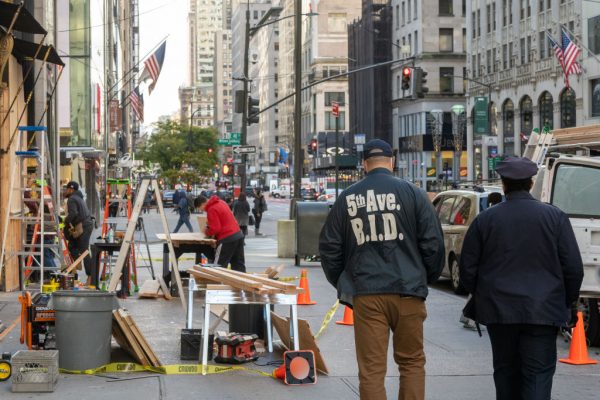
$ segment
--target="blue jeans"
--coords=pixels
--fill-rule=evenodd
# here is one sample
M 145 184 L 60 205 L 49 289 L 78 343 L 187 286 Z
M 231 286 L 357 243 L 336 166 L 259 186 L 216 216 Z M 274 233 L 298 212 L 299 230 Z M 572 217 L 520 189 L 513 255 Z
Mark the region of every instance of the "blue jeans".
M 190 232 L 193 232 L 193 229 L 189 219 L 189 214 L 188 216 L 180 217 L 173 233 L 177 233 L 184 223 L 186 225 Z
M 553 376 L 556 368 L 557 356 L 556 344 L 558 328 L 553 326 L 522 324 L 491 324 L 487 327 L 492 347 L 494 372 L 497 400 L 550 400 L 551 396 Z

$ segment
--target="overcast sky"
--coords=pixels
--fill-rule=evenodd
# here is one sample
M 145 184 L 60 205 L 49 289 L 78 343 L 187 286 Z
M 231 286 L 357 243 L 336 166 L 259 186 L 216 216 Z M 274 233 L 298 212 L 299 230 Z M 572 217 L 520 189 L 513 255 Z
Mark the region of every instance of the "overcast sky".
M 165 59 L 158 82 L 152 94 L 148 96 L 147 90 L 144 90 L 145 116 L 144 125 L 148 126 L 163 115 L 169 115 L 178 110 L 179 106 L 178 93 L 179 86 L 187 85 L 189 73 L 188 62 L 189 57 L 188 50 L 188 39 L 187 35 L 188 27 L 187 17 L 189 6 L 189 0 L 144 0 L 139 2 L 140 12 L 139 18 L 140 28 L 140 58 L 143 60 L 148 52 L 159 43 L 161 39 L 168 35 Z

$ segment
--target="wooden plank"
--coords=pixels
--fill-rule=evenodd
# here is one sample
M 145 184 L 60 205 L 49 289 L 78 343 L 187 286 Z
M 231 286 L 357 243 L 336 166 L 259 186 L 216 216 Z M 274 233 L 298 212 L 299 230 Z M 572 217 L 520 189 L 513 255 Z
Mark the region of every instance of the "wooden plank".
M 124 320 L 119 312 L 121 310 L 114 310 L 113 313 L 113 318 L 117 323 L 122 332 L 125 339 L 133 354 L 135 359 L 141 364 L 147 366 L 151 365 L 150 362 L 134 336 L 129 326 L 125 320 Z
M 160 285 L 161 290 L 163 295 L 166 300 L 171 300 L 172 298 L 170 291 L 165 282 L 162 276 L 158 275 L 157 274 L 157 279 Z
M 207 290 L 236 290 L 238 289 L 233 287 L 233 286 L 221 284 L 209 284 L 205 286 Z
M 217 274 L 231 279 L 249 284 L 252 282 L 262 285 L 262 289 L 267 291 L 267 293 L 272 294 L 283 293 L 290 294 L 294 294 L 298 293 L 298 290 L 294 285 L 278 282 L 279 286 L 270 284 L 274 281 L 265 278 L 237 271 L 225 269 L 220 267 L 218 268 L 208 268 L 210 269 L 217 270 Z M 281 285 L 287 285 L 285 289 L 281 289 Z M 233 284 L 229 282 L 224 282 L 228 284 Z
M 162 297 L 161 289 L 158 280 L 146 280 L 142 285 L 137 295 L 141 298 L 155 298 Z
M 71 273 L 78 265 L 82 263 L 83 259 L 89 254 L 89 250 L 85 250 L 66 270 L 65 273 Z
M 315 355 L 315 361 L 317 370 L 323 374 L 329 375 L 329 371 L 326 365 L 322 354 L 311 331 L 308 321 L 303 319 L 298 319 L 299 348 L 303 350 L 312 350 Z M 273 312 L 271 312 L 272 323 L 284 345 L 289 349 L 293 349 L 293 344 L 290 335 L 290 319 L 282 317 Z
M 231 286 L 236 290 L 241 290 L 250 291 L 254 292 L 258 294 L 268 294 L 281 293 L 281 290 L 274 288 L 265 288 L 263 284 L 258 288 L 252 286 L 248 286 L 240 282 L 233 279 L 226 277 L 218 275 L 211 275 L 202 271 L 211 268 L 201 267 L 197 267 L 201 270 L 191 268 L 186 271 L 196 278 L 206 279 L 207 281 L 211 281 L 220 284 L 225 284 Z
M 184 292 L 180 274 L 179 271 L 177 259 L 175 256 L 175 251 L 171 240 L 168 223 L 164 211 L 162 200 L 162 196 L 158 195 L 156 198 L 162 223 L 166 238 L 169 254 L 170 266 L 172 275 L 174 275 L 178 290 L 180 300 L 184 310 L 184 314 L 187 315 L 187 309 L 186 296 L 183 296 Z M 154 187 L 156 191 L 159 188 L 158 181 L 155 177 L 152 180 L 153 189 Z M 142 196 L 138 194 L 138 198 Z
M 134 335 L 138 341 L 146 355 L 149 359 L 153 366 L 162 366 L 158 358 L 135 322 L 131 315 L 123 310 L 119 310 L 124 319 L 129 325 Z
M 129 345 L 125 335 L 118 324 L 115 318 L 113 318 L 112 325 L 112 335 L 119 346 L 129 354 L 134 360 L 139 361 L 137 356 L 133 350 Z
M 296 285 L 278 281 L 251 274 L 244 273 L 239 271 L 229 270 L 227 272 L 234 275 L 243 276 L 248 278 L 270 286 L 282 289 L 288 294 L 293 294 L 302 293 L 303 289 L 295 286 Z
M 258 282 L 249 280 L 244 278 L 230 275 L 223 272 L 224 269 L 219 267 L 211 268 L 195 266 L 192 268 L 195 270 L 199 270 L 205 274 L 210 275 L 221 280 L 222 283 L 228 284 L 239 288 L 243 290 L 253 290 L 262 288 L 262 284 Z

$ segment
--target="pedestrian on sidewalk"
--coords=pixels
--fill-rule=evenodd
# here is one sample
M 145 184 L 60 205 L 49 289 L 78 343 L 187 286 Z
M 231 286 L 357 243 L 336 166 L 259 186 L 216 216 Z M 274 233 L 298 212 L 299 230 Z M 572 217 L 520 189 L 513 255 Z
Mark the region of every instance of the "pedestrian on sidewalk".
M 232 212 L 226 202 L 221 200 L 218 196 L 214 195 L 209 199 L 203 196 L 196 197 L 194 205 L 202 212 L 206 211 L 207 217 L 207 227 L 205 233 L 208 237 L 214 237 L 217 241 L 217 245 L 214 263 L 225 268 L 230 264 L 232 269 L 237 271 L 246 272 L 245 264 L 244 243 L 244 236 Z
M 178 201 L 177 204 L 176 209 L 179 214 L 179 219 L 174 231 L 176 234 L 184 223 L 186 225 L 190 232 L 194 232 L 192 226 L 190 222 L 190 206 L 189 201 L 185 193 L 186 192 L 181 191 L 177 197 Z
M 245 237 L 248 233 L 250 207 L 245 193 L 240 193 L 238 199 L 234 202 L 232 207 L 234 216 Z
M 426 317 L 425 300 L 428 294 L 427 284 L 437 281 L 444 264 L 444 244 L 441 226 L 434 209 L 425 191 L 408 182 L 393 176 L 393 154 L 391 146 L 383 140 L 375 139 L 364 145 L 363 164 L 367 176 L 359 182 L 344 190 L 336 200 L 320 234 L 319 245 L 322 267 L 329 282 L 338 289 L 338 298 L 353 307 L 355 343 L 359 372 L 359 387 L 361 400 L 386 400 L 385 381 L 390 328 L 393 333 L 394 358 L 400 369 L 399 400 L 425 400 L 425 356 L 423 348 L 423 323 Z
M 510 157 L 498 164 L 496 170 L 501 177 L 506 201 L 492 207 L 479 214 L 467 230 L 460 261 L 460 279 L 465 289 L 474 296 L 465 309 L 465 316 L 487 326 L 493 354 L 494 379 L 497 400 L 550 400 L 557 359 L 556 339 L 559 327 L 576 323 L 576 306 L 583 275 L 582 260 L 568 216 L 558 208 L 534 199 L 529 192 L 533 184 L 532 178 L 537 172 L 537 165 L 526 158 Z
M 266 200 L 260 188 L 257 188 L 255 191 L 254 206 L 252 210 L 255 220 L 255 236 L 263 236 L 260 232 L 260 226 L 263 214 L 267 209 L 267 205 Z
M 83 198 L 83 195 L 79 189 L 79 184 L 73 180 L 67 183 L 64 194 L 67 199 L 67 210 L 64 222 L 64 233 L 70 255 L 75 260 L 89 248 L 90 239 L 93 229 L 93 223 L 90 212 Z M 91 276 L 92 272 L 91 267 L 91 258 L 89 254 L 83 259 L 83 264 L 87 277 L 87 285 L 91 284 Z

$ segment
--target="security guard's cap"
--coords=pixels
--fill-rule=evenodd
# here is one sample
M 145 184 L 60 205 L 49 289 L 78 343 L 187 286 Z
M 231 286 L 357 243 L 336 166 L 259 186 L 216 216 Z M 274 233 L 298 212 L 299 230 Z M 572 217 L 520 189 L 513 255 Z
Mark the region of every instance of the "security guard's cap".
M 538 169 L 536 164 L 527 158 L 515 157 L 508 157 L 497 164 L 496 171 L 503 178 L 514 180 L 524 180 L 532 177 L 537 174 Z
M 379 139 L 372 139 L 364 145 L 363 150 L 363 159 L 365 160 L 371 157 L 393 157 L 393 152 L 391 147 L 388 143 L 383 140 Z

